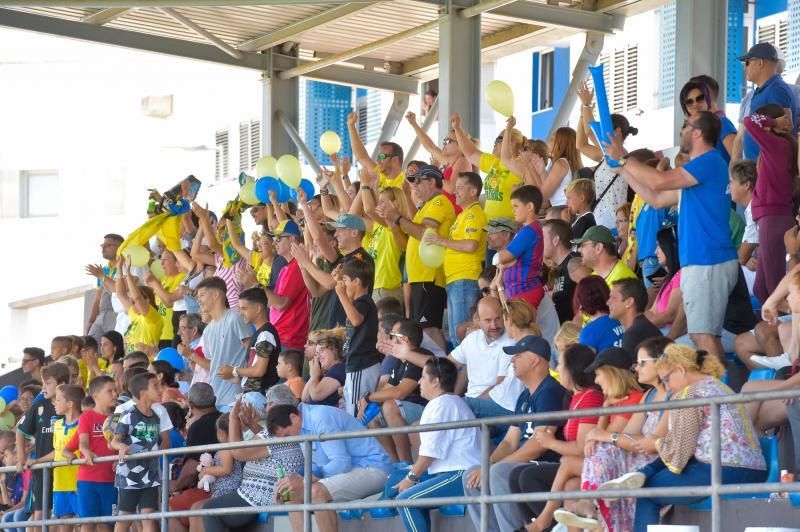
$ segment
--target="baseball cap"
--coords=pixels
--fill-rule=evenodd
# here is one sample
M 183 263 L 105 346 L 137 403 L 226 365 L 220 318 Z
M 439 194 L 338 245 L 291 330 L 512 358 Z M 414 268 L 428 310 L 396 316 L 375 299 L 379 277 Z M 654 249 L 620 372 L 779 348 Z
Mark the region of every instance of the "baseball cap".
M 514 355 L 525 352 L 531 352 L 549 361 L 551 356 L 551 349 L 549 344 L 543 337 L 536 335 L 528 335 L 519 340 L 514 346 L 509 346 L 503 347 L 503 351 L 509 355 Z
M 597 354 L 593 362 L 585 369 L 585 373 L 591 373 L 601 366 L 607 365 L 627 370 L 630 369 L 633 364 L 633 359 L 626 349 L 618 347 L 612 347 L 604 350 Z
M 597 225 L 587 229 L 581 238 L 571 240 L 572 245 L 579 245 L 588 241 L 609 244 L 617 244 L 611 232 L 607 227 L 601 225 Z
M 334 221 L 327 222 L 332 227 L 337 228 L 354 229 L 360 231 L 366 231 L 366 228 L 363 219 L 358 216 L 350 214 L 342 214 Z
M 423 177 L 427 177 L 435 179 L 437 183 L 441 183 L 444 179 L 443 175 L 441 171 L 438 167 L 431 165 L 424 165 L 419 167 L 416 173 L 411 175 L 407 177 L 407 180 L 412 183 L 415 183 L 418 178 Z
M 275 237 L 282 235 L 291 235 L 299 237 L 302 236 L 302 232 L 300 230 L 298 224 L 291 220 L 285 220 L 278 225 L 273 232 L 268 233 L 270 236 Z
M 737 57 L 739 61 L 747 61 L 753 59 L 763 59 L 778 62 L 779 60 L 778 50 L 770 43 L 766 42 L 761 42 L 752 46 L 744 56 Z
M 508 217 L 499 217 L 489 221 L 487 225 L 482 228 L 488 233 L 497 233 L 507 231 L 516 233 L 520 228 L 520 224 Z

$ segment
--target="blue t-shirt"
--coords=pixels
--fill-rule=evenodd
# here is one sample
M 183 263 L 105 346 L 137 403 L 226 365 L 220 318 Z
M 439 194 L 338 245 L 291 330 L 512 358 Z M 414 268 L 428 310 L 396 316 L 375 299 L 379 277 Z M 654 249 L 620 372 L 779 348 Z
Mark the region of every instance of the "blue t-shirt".
M 731 239 L 730 216 L 730 204 L 728 166 L 715 149 L 698 156 L 682 167 L 697 180 L 698 184 L 681 190 L 678 225 L 679 259 L 682 267 L 692 265 L 713 265 L 736 259 L 737 255 Z
M 731 134 L 736 134 L 737 130 L 734 124 L 725 116 L 719 116 L 722 125 L 720 134 L 717 140 L 715 147 L 716 150 L 728 165 L 731 159 L 730 155 L 722 142 L 724 138 Z
M 670 215 L 670 208 L 659 209 L 655 209 L 645 202 L 637 217 L 635 226 L 637 247 L 638 260 L 643 260 L 648 257 L 656 257 L 657 237 L 657 232 L 669 224 L 672 217 Z
M 624 334 L 623 326 L 618 321 L 611 318 L 607 315 L 601 315 L 601 316 L 587 323 L 581 331 L 579 337 L 579 343 L 593 348 L 597 353 L 609 347 L 621 347 Z
M 794 92 L 780 75 L 776 74 L 763 85 L 757 88 L 753 93 L 750 103 L 750 114 L 755 112 L 764 105 L 772 103 L 780 105 L 781 107 L 791 109 L 792 115 L 793 132 L 797 131 L 797 123 L 798 114 L 797 101 Z M 758 145 L 745 130 L 743 142 L 743 150 L 744 158 L 748 160 L 756 160 L 759 154 L 760 150 Z
M 552 376 L 547 375 L 532 394 L 526 387 L 519 397 L 514 411 L 515 415 L 534 413 L 553 412 L 568 409 L 568 402 L 566 402 L 566 391 Z M 563 426 L 564 420 L 527 422 L 517 425 L 521 432 L 520 441 L 520 446 L 533 435 L 534 428 L 538 426 Z

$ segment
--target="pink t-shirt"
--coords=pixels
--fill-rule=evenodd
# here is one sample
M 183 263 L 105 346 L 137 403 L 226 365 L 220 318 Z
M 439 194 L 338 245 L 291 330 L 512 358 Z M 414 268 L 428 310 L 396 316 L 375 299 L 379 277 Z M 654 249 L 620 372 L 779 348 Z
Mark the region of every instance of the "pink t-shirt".
M 234 274 L 242 267 L 243 261 L 239 260 L 237 263 L 230 267 L 223 266 L 223 259 L 219 254 L 216 258 L 216 270 L 215 275 L 225 281 L 227 289 L 227 297 L 229 305 L 232 310 L 238 310 L 239 304 L 239 294 L 242 288 Z
M 657 312 L 662 313 L 666 311 L 673 290 L 680 287 L 680 277 L 681 271 L 679 270 L 670 280 L 668 284 L 666 285 L 658 292 L 655 303 Z
M 301 271 L 298 262 L 294 259 L 281 269 L 275 287 L 275 294 L 289 299 L 289 304 L 284 310 L 279 311 L 274 308 L 270 308 L 270 321 L 278 332 L 280 341 L 283 348 L 303 349 L 307 340 L 310 317 L 310 299 L 308 290 L 303 280 Z

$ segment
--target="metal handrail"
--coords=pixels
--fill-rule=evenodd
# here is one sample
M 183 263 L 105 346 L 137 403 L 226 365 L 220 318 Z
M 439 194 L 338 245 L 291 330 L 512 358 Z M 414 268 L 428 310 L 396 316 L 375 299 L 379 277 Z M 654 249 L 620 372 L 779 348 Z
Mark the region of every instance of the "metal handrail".
M 721 532 L 720 495 L 774 492 L 800 492 L 800 482 L 786 483 L 753 483 L 733 485 L 721 485 L 719 414 L 720 405 L 779 399 L 800 399 L 800 389 L 785 390 L 753 392 L 693 399 L 566 411 L 504 416 L 461 421 L 324 434 L 301 435 L 160 450 L 125 456 L 125 461 L 159 457 L 162 461 L 162 508 L 167 508 L 169 475 L 168 456 L 296 443 L 303 445 L 305 478 L 304 501 L 311 500 L 311 443 L 336 440 L 479 427 L 482 432 L 481 468 L 485 479 L 489 474 L 490 427 L 499 424 L 505 425 L 576 418 L 711 406 L 712 410 L 712 477 L 710 485 L 672 488 L 643 488 L 624 490 L 608 490 L 603 492 L 604 497 L 669 496 L 710 496 L 712 500 L 712 532 Z M 481 495 L 473 496 L 404 500 L 356 501 L 337 503 L 303 503 L 299 504 L 157 512 L 148 515 L 148 519 L 161 519 L 162 529 L 166 530 L 168 518 L 201 516 L 286 512 L 304 512 L 304 530 L 311 531 L 311 512 L 316 511 L 408 507 L 434 507 L 456 504 L 479 504 L 481 508 L 481 531 L 486 530 L 488 525 L 487 505 L 497 503 L 516 503 L 587 498 L 587 491 L 571 491 L 498 495 L 488 495 L 486 482 L 482 482 Z M 24 526 L 41 526 L 44 531 L 50 525 L 86 524 L 93 523 L 141 520 L 143 515 L 133 514 L 91 518 L 49 519 L 26 522 Z M 34 465 L 31 469 L 45 469 L 43 481 L 47 486 L 52 468 L 67 465 L 67 461 L 56 461 Z M 118 456 L 96 457 L 94 463 L 118 461 Z M 0 523 L 0 529 L 19 527 L 16 523 Z M 17 471 L 14 466 L 0 467 L 0 473 Z M 84 464 L 85 459 L 71 461 L 72 465 Z M 49 501 L 46 492 L 43 505 L 47 510 Z

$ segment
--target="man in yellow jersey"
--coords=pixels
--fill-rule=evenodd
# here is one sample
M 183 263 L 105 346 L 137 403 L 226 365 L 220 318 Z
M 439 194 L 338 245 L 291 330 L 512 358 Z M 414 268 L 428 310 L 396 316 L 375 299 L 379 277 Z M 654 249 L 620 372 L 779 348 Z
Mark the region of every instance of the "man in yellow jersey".
M 439 169 L 431 165 L 423 165 L 416 174 L 408 177 L 416 196 L 422 204 L 412 221 L 398 212 L 397 207 L 391 204 L 387 205 L 384 211 L 386 219 L 391 221 L 409 236 L 406 252 L 406 266 L 411 292 L 411 318 L 420 322 L 425 331 L 442 349 L 446 348 L 444 336 L 441 329 L 446 297 L 444 272 L 442 267 L 432 268 L 425 265 L 420 257 L 419 250 L 420 242 L 426 229 L 433 229 L 441 238 L 449 235 L 450 228 L 455 218 L 454 206 L 442 193 L 443 175 Z
M 371 158 L 358 134 L 357 128 L 358 118 L 358 112 L 352 111 L 347 118 L 348 129 L 354 156 L 362 167 L 373 169 L 379 173 L 379 188 L 385 188 L 389 187 L 402 188 L 405 177 L 402 167 L 404 156 L 402 147 L 392 142 L 382 142 L 377 157 L 377 162 Z
M 460 343 L 456 331 L 458 325 L 470 319 L 470 310 L 477 302 L 480 292 L 477 280 L 482 270 L 486 251 L 486 233 L 482 230 L 487 223 L 487 218 L 478 200 L 482 187 L 480 176 L 473 172 L 461 172 L 456 180 L 455 191 L 457 203 L 462 209 L 450 229 L 449 238 L 431 234 L 425 236 L 425 242 L 445 247 L 444 266 L 448 307 L 448 320 L 450 340 L 454 348 Z
M 598 225 L 587 229 L 582 238 L 570 241 L 577 246 L 577 251 L 582 255 L 584 264 L 594 270 L 593 274 L 603 277 L 610 290 L 613 283 L 618 280 L 628 278 L 637 278 L 635 273 L 622 261 L 618 259 L 615 239 L 608 228 L 604 226 Z

